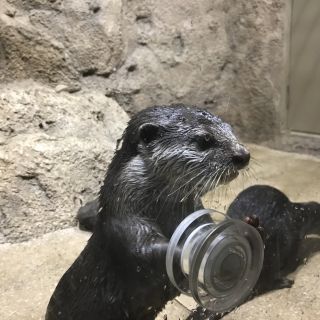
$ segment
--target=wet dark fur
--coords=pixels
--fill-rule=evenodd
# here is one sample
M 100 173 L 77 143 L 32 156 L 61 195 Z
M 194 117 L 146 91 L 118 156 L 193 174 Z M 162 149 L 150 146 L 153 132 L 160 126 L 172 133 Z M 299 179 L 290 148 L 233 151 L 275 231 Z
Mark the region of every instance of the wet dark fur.
M 99 209 L 99 198 L 96 199 L 87 203 L 82 207 L 79 210 L 77 214 L 77 218 L 79 222 L 79 227 L 81 230 L 88 231 L 93 231 L 96 223 Z
M 320 204 L 315 202 L 299 203 L 292 203 L 285 194 L 279 190 L 270 186 L 264 185 L 257 185 L 248 188 L 240 193 L 228 208 L 227 214 L 233 218 L 245 219 L 245 217 L 255 215 L 258 217 L 260 225 L 264 230 L 265 254 L 262 272 L 257 284 L 256 289 L 257 293 L 261 293 L 270 290 L 283 288 L 292 286 L 293 281 L 285 277 L 297 268 L 300 262 L 298 256 L 298 250 L 302 242 L 306 235 L 314 232 L 320 234 Z
M 189 214 L 202 207 L 200 196 L 221 182 L 225 183 L 236 177 L 239 169 L 245 167 L 249 160 L 249 154 L 232 133 L 230 126 L 208 113 L 195 108 L 188 108 L 180 105 L 172 107 L 157 107 L 145 110 L 133 117 L 123 135 L 122 145 L 115 155 L 108 169 L 104 183 L 100 193 L 98 218 L 93 234 L 84 250 L 59 282 L 47 308 L 46 320 L 64 319 L 87 320 L 153 319 L 166 303 L 178 294 L 177 290 L 169 283 L 165 268 L 165 257 L 168 240 L 179 223 Z

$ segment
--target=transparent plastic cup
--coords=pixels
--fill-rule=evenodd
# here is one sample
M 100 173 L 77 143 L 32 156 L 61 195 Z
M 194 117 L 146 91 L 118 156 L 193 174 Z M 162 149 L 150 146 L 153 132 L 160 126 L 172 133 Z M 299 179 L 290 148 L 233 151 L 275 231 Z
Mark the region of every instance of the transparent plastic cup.
M 238 306 L 249 296 L 259 277 L 262 268 L 264 255 L 264 244 L 258 231 L 250 225 L 240 220 L 232 219 L 224 214 L 211 209 L 204 209 L 192 213 L 181 222 L 170 239 L 166 257 L 166 267 L 169 278 L 173 285 L 183 293 L 191 296 L 203 307 L 217 313 L 223 313 L 229 311 Z

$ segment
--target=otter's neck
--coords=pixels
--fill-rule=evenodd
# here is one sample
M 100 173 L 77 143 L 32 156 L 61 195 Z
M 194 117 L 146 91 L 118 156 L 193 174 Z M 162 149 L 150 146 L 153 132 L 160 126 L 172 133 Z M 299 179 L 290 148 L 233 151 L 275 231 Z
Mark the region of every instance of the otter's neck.
M 183 194 L 183 190 L 174 191 L 178 189 L 170 180 L 160 179 L 138 154 L 124 164 L 122 162 L 122 167 L 116 164 L 111 165 L 106 177 L 104 185 L 101 190 L 101 198 L 100 198 L 102 209 L 104 215 L 135 215 L 144 217 L 157 222 L 165 235 L 170 236 L 180 222 L 189 214 L 202 207 L 200 202 L 194 198 L 194 193 L 190 194 L 182 202 Z M 113 162 L 117 161 L 116 156 Z

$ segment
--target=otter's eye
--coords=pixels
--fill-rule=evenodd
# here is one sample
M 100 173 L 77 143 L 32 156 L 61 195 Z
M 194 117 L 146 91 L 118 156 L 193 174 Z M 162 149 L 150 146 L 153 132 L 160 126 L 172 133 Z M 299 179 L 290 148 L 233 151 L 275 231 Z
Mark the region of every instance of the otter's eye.
M 139 131 L 140 137 L 143 142 L 147 144 L 154 140 L 158 137 L 159 131 L 159 126 L 155 124 L 150 123 L 146 123 L 142 125 L 141 125 L 139 129 Z
M 200 136 L 198 137 L 197 142 L 200 150 L 206 150 L 216 146 L 217 144 L 217 142 L 213 136 L 209 134 L 204 134 L 206 135 Z

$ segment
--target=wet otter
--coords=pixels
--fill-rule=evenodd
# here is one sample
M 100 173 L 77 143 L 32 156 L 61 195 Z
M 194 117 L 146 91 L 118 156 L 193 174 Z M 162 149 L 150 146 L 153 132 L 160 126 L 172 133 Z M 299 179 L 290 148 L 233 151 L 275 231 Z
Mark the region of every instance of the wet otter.
M 320 204 L 315 202 L 299 203 L 291 202 L 285 194 L 279 190 L 273 187 L 265 185 L 257 185 L 248 188 L 240 193 L 228 208 L 227 213 L 231 218 L 245 219 L 249 216 L 255 216 L 263 229 L 265 246 L 265 254 L 262 272 L 256 286 L 257 293 L 279 288 L 292 287 L 293 281 L 286 278 L 288 274 L 296 269 L 299 264 L 298 254 L 298 250 L 302 242 L 306 235 L 315 232 L 320 234 Z
M 93 320 L 153 319 L 169 300 L 178 294 L 166 275 L 165 258 L 168 240 L 179 223 L 189 214 L 202 207 L 200 197 L 221 182 L 225 183 L 235 178 L 240 170 L 248 164 L 250 155 L 246 148 L 239 143 L 230 126 L 208 112 L 192 107 L 177 105 L 148 108 L 137 114 L 130 120 L 122 138 L 122 145 L 116 152 L 107 172 L 100 194 L 98 219 L 93 234 L 84 250 L 60 280 L 47 307 L 46 320 L 64 319 Z

